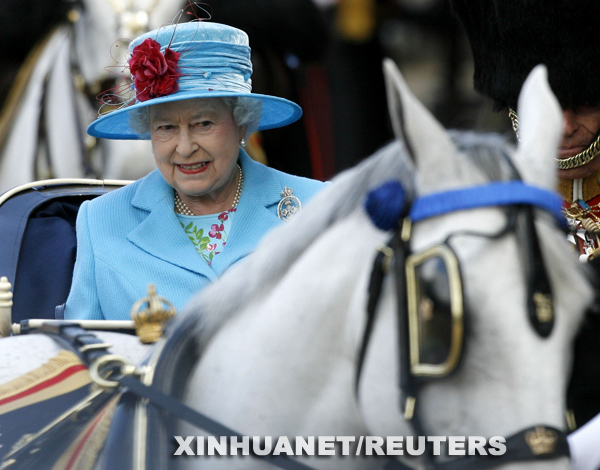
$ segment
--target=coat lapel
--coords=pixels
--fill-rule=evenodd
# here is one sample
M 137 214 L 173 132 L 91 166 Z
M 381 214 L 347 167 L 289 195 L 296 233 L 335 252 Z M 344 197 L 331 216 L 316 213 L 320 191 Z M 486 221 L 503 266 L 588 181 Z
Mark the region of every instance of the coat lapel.
M 173 190 L 164 180 L 159 171 L 155 170 L 146 178 L 142 181 L 132 200 L 132 206 L 147 212 L 147 216 L 128 235 L 128 239 L 142 250 L 157 258 L 187 270 L 201 274 L 212 280 L 216 279 L 216 274 L 206 263 L 196 251 L 180 224 L 173 210 Z
M 242 150 L 240 154 L 240 161 L 244 174 L 244 183 L 241 196 L 229 236 L 226 249 L 213 260 L 212 268 L 220 275 L 232 264 L 251 253 L 257 246 L 266 233 L 283 222 L 269 208 L 277 204 L 281 198 L 281 185 L 266 166 L 253 160 Z
M 241 196 L 229 236 L 226 249 L 214 258 L 211 268 L 198 254 L 182 228 L 173 210 L 173 190 L 164 180 L 158 170 L 153 171 L 149 176 L 143 179 L 132 200 L 132 205 L 148 213 L 138 226 L 129 233 L 128 239 L 137 246 L 157 258 L 214 280 L 232 264 L 247 255 L 254 250 L 266 232 L 283 223 L 269 208 L 280 202 L 282 186 L 266 166 L 251 159 L 242 149 L 239 158 L 244 174 L 244 182 Z

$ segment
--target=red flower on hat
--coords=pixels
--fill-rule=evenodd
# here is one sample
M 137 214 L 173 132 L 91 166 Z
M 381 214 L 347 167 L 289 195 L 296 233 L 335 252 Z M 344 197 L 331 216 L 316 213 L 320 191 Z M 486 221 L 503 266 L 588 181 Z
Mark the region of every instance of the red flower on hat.
M 133 49 L 132 55 L 129 61 L 130 72 L 136 89 L 136 96 L 139 101 L 145 101 L 149 99 L 168 95 L 176 92 L 179 88 L 177 80 L 180 75 L 177 63 L 181 54 L 167 47 L 163 55 L 160 49 L 160 44 L 155 40 L 148 38 Z

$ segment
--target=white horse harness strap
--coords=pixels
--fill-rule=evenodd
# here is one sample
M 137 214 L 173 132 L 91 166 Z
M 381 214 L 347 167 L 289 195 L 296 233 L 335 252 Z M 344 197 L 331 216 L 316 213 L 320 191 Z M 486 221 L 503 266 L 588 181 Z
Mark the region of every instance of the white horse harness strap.
M 367 321 L 359 354 L 356 379 L 356 391 L 357 395 L 361 371 L 377 311 L 377 305 L 385 275 L 392 266 L 394 271 L 398 309 L 399 347 L 401 408 L 416 435 L 426 435 L 417 411 L 418 393 L 421 385 L 426 378 L 441 377 L 451 374 L 456 368 L 462 347 L 465 325 L 464 303 L 458 315 L 452 314 L 462 322 L 452 334 L 452 343 L 460 342 L 459 356 L 450 361 L 450 365 L 430 374 L 424 372 L 432 369 L 424 368 L 415 371 L 414 351 L 414 325 L 409 317 L 409 299 L 415 292 L 408 292 L 407 277 L 411 276 L 406 262 L 416 256 L 410 253 L 410 223 L 444 214 L 467 209 L 500 205 L 509 207 L 509 219 L 505 227 L 496 234 L 488 235 L 472 232 L 462 232 L 450 234 L 441 246 L 448 247 L 440 252 L 452 251 L 448 243 L 452 237 L 458 235 L 471 235 L 496 239 L 516 230 L 519 237 L 527 240 L 530 244 L 525 252 L 528 294 L 528 315 L 533 329 L 542 337 L 548 337 L 552 330 L 554 316 L 550 284 L 533 222 L 533 209 L 537 207 L 550 212 L 563 228 L 565 223 L 560 210 L 561 200 L 556 194 L 515 181 L 509 181 L 431 195 L 411 201 L 396 204 L 398 209 L 396 227 L 388 245 L 381 248 L 376 257 L 369 286 L 369 298 L 367 308 Z M 467 456 L 446 462 L 435 462 L 431 442 L 424 455 L 426 468 L 440 470 L 472 470 L 486 469 L 512 462 L 539 459 L 551 459 L 570 455 L 566 435 L 560 430 L 545 425 L 532 427 L 515 434 L 506 440 L 506 453 L 501 456 L 479 455 Z M 528 444 L 528 437 L 537 432 L 552 438 L 554 444 L 549 450 L 539 453 Z M 404 193 L 398 182 L 390 182 L 381 197 L 390 198 L 390 185 L 398 185 L 398 196 L 404 198 Z M 378 203 L 367 201 L 366 206 L 374 222 L 379 219 L 377 214 L 371 214 Z M 402 462 L 394 460 L 385 468 L 394 469 L 408 469 Z M 456 265 L 448 276 L 460 279 L 460 271 Z M 380 198 L 377 194 L 379 188 L 370 193 L 369 198 Z M 544 300 L 543 305 L 536 305 L 536 300 L 541 296 Z M 462 300 L 462 291 L 457 296 Z M 459 291 L 463 287 L 457 282 Z
M 50 177 L 54 177 L 53 166 L 53 154 L 50 143 L 49 134 L 46 123 L 48 106 L 49 84 L 53 70 L 49 69 L 43 77 L 41 92 L 39 112 L 37 126 L 37 144 L 33 172 L 36 179 L 49 179 L 38 174 L 38 162 L 41 157 L 45 159 L 43 167 L 48 169 Z M 69 58 L 70 74 L 75 93 L 79 91 L 92 108 L 96 107 L 97 93 L 92 92 L 82 77 L 78 62 L 74 56 L 75 50 L 74 26 L 70 25 L 69 33 L 71 46 L 69 52 Z M 72 110 L 75 119 L 78 138 L 76 142 L 80 157 L 81 168 L 84 174 L 96 177 L 94 168 L 91 162 L 91 151 L 98 145 L 103 145 L 102 141 L 93 140 L 93 146 L 87 146 L 85 138 L 85 130 L 82 126 L 80 117 L 81 113 L 75 101 Z M 84 8 L 82 0 L 71 0 L 74 8 L 78 8 L 80 11 Z M 108 86 L 108 81 L 102 85 Z

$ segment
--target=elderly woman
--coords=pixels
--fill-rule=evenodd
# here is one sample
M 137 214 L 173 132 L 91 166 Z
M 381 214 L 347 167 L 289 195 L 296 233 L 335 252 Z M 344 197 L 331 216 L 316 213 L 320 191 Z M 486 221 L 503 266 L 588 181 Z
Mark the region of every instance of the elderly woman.
M 131 306 L 147 293 L 148 284 L 154 284 L 158 293 L 167 298 L 179 309 L 198 291 L 216 279 L 230 266 L 250 253 L 265 234 L 289 217 L 322 188 L 324 183 L 283 173 L 253 161 L 242 148 L 251 132 L 283 126 L 296 121 L 302 112 L 295 103 L 276 97 L 251 93 L 250 76 L 252 71 L 247 34 L 237 29 L 219 24 L 195 21 L 164 27 L 141 36 L 131 43 L 129 65 L 136 95 L 134 103 L 102 116 L 90 125 L 88 133 L 97 137 L 117 139 L 150 139 L 158 169 L 140 180 L 82 205 L 77 218 L 77 255 L 71 290 L 63 313 L 67 319 L 129 319 Z

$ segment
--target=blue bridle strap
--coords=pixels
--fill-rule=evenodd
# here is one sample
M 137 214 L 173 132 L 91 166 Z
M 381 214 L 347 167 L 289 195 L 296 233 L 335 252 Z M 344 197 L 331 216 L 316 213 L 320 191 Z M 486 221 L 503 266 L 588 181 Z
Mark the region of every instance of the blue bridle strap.
M 558 194 L 550 191 L 526 184 L 520 181 L 509 181 L 507 182 L 496 182 L 474 187 L 443 192 L 435 193 L 416 198 L 412 203 L 410 211 L 410 219 L 414 222 L 456 211 L 493 206 L 523 204 L 537 207 L 546 210 L 554 216 L 561 226 L 566 226 L 566 221 L 562 211 L 562 200 Z

